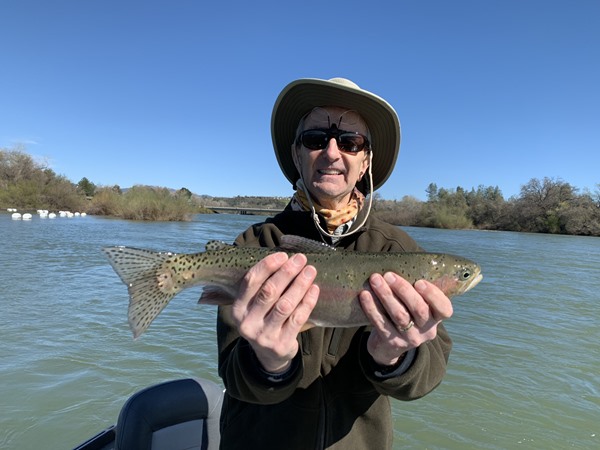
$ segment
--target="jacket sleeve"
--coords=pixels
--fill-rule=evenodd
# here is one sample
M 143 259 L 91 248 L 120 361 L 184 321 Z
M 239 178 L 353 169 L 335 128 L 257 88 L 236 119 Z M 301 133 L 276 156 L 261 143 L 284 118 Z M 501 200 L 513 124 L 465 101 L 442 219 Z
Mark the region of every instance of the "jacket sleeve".
M 376 373 L 376 365 L 367 350 L 367 340 L 370 333 L 365 333 L 362 338 L 360 353 L 360 362 L 363 372 L 380 394 L 387 395 L 397 399 L 406 401 L 418 399 L 426 395 L 438 386 L 445 375 L 448 360 L 452 345 L 450 337 L 443 324 L 439 324 L 437 331 L 437 335 L 435 339 L 418 347 L 411 364 L 403 373 L 395 377 L 387 378 L 380 377 Z
M 273 377 L 262 369 L 249 343 L 238 335 L 237 331 L 230 323 L 230 306 L 219 308 L 217 327 L 217 332 L 219 348 L 219 374 L 229 395 L 235 398 L 249 403 L 264 404 L 273 404 L 281 402 L 292 395 L 302 377 L 303 370 L 300 350 L 295 357 L 291 367 L 283 376 Z

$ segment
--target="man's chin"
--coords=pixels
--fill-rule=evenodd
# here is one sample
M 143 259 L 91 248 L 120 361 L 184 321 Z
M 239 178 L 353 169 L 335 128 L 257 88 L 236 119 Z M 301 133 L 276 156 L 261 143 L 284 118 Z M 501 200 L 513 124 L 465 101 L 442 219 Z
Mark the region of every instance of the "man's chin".
M 309 188 L 310 192 L 316 201 L 323 206 L 332 202 L 336 203 L 345 197 L 349 195 L 349 193 L 346 186 L 340 186 L 339 184 L 319 181 L 319 182 L 312 183 L 311 187 Z

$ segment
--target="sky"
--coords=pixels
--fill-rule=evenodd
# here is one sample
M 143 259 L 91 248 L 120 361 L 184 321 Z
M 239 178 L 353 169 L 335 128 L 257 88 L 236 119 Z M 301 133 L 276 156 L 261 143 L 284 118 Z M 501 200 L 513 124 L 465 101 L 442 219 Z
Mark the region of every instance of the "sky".
M 431 182 L 448 189 L 498 186 L 507 200 L 532 178 L 551 177 L 594 192 L 600 179 L 600 0 L 351 0 L 343 2 L 304 1 L 116 0 L 0 0 L 0 149 L 21 149 L 75 183 L 85 177 L 98 186 L 130 187 L 137 184 L 188 189 L 196 194 L 216 196 L 290 196 L 293 190 L 276 163 L 270 133 L 270 117 L 276 97 L 293 79 L 345 77 L 387 100 L 398 112 L 402 129 L 401 151 L 393 174 L 378 192 L 385 199 L 400 199 L 407 195 L 426 200 L 426 188 Z

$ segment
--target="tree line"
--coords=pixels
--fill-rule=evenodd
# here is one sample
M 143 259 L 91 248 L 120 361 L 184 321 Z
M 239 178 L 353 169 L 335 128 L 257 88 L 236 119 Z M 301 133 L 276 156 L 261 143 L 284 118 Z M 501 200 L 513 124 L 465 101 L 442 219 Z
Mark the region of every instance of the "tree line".
M 561 179 L 546 177 L 542 179 L 533 178 L 521 187 L 519 195 L 505 200 L 500 189 L 496 186 L 480 186 L 476 189 L 467 190 L 460 186 L 454 189 L 440 188 L 433 182 L 426 188 L 427 200 L 421 201 L 412 197 L 405 197 L 399 201 L 384 200 L 375 194 L 374 205 L 375 213 L 384 220 L 398 225 L 456 229 L 477 229 L 577 235 L 600 236 L 600 184 L 596 184 L 596 192 L 582 191 Z
M 43 162 L 36 161 L 19 146 L 13 149 L 0 149 L 0 208 L 17 208 L 21 210 L 30 210 L 45 209 L 51 211 L 59 211 L 63 210 L 85 212 L 89 214 L 110 216 L 133 220 L 156 220 L 175 221 L 190 220 L 192 215 L 203 211 L 192 197 L 192 193 L 184 187 L 177 191 L 161 187 L 137 186 L 122 190 L 119 186 L 97 186 L 84 176 L 78 183 L 73 183 L 65 177 L 57 174 Z
M 519 195 L 505 199 L 497 186 L 482 186 L 468 190 L 460 186 L 448 189 L 431 182 L 426 189 L 426 202 L 407 195 L 400 200 L 386 200 L 374 193 L 373 213 L 384 220 L 397 225 L 460 229 L 476 229 L 600 236 L 600 183 L 594 192 L 579 189 L 560 179 L 546 177 L 542 179 L 533 178 L 521 187 Z M 175 190 L 162 187 L 138 186 L 123 190 L 118 186 L 97 186 L 85 177 L 77 183 L 73 183 L 65 177 L 57 174 L 43 162 L 36 161 L 18 146 L 12 149 L 0 148 L 0 208 L 16 207 L 22 210 L 44 209 L 57 211 L 66 210 L 138 220 L 188 220 L 195 213 L 210 212 L 210 206 L 273 209 L 283 209 L 289 201 L 289 197 L 213 197 L 194 194 L 186 188 Z

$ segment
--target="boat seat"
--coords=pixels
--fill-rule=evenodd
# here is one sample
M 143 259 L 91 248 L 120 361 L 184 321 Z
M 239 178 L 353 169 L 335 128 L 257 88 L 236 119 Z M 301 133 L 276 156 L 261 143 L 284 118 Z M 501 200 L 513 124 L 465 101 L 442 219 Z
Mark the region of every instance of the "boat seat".
M 223 389 L 209 380 L 188 378 L 165 382 L 142 390 L 131 396 L 121 409 L 116 426 L 115 450 L 209 450 L 218 449 L 220 438 L 219 420 L 223 397 Z

